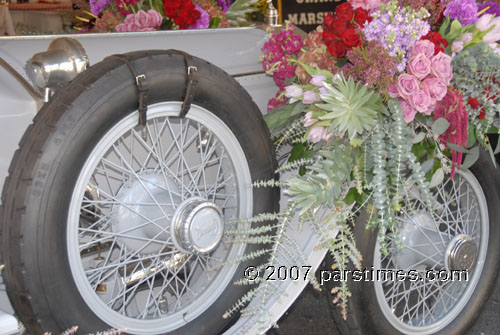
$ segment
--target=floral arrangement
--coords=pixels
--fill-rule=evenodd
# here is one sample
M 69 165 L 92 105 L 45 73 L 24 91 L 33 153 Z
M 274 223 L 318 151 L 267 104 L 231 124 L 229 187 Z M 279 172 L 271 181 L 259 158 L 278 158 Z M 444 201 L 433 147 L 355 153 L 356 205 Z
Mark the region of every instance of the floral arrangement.
M 275 97 L 269 101 L 266 121 L 272 133 L 277 150 L 287 158 L 276 173 L 288 171 L 288 176 L 277 180 L 257 182 L 254 187 L 281 187 L 289 197 L 288 206 L 281 214 L 271 213 L 254 218 L 254 222 L 273 220 L 269 227 L 252 232 L 253 236 L 261 234 L 263 240 L 277 244 L 286 239 L 284 226 L 296 218 L 300 223 L 309 222 L 321 237 L 322 245 L 330 250 L 337 270 L 345 270 L 350 262 L 358 267 L 362 258 L 356 248 L 349 223 L 355 220 L 356 213 L 364 209 L 369 215 L 368 227 L 377 230 L 382 254 L 397 248 L 397 220 L 402 208 L 411 202 L 408 189 L 414 188 L 432 216 L 433 206 L 432 189 L 443 181 L 448 173 L 452 179 L 457 168 L 468 168 L 477 160 L 481 147 L 490 152 L 495 165 L 494 154 L 500 153 L 500 146 L 492 148 L 489 139 L 490 134 L 499 134 L 500 54 L 500 7 L 494 2 L 478 3 L 474 0 L 350 0 L 335 7 L 335 12 L 326 16 L 323 24 L 302 39 L 289 24 L 281 32 L 273 33 L 263 48 L 262 64 L 265 71 L 273 77 L 279 89 Z M 335 292 L 336 300 L 344 311 L 350 293 L 344 280 Z M 270 292 L 267 282 L 257 280 L 261 291 Z M 269 251 L 271 260 L 275 259 L 276 247 Z M 247 301 L 260 290 L 256 289 L 245 297 Z M 328 231 L 339 231 L 335 238 L 331 238 Z
M 73 27 L 80 32 L 134 32 L 164 30 L 191 29 L 221 28 L 233 26 L 248 25 L 251 21 L 252 14 L 261 10 L 262 5 L 260 0 L 238 0 L 233 2 L 227 0 L 106 0 L 74 0 L 74 6 L 80 10 L 81 15 L 75 16 L 79 23 Z

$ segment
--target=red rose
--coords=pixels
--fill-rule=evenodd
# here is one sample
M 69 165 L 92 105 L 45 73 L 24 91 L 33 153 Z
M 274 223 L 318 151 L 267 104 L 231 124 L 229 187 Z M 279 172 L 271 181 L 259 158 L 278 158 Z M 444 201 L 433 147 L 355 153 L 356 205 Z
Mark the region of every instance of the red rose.
M 323 31 L 322 36 L 324 41 L 328 44 L 328 42 L 329 42 L 333 40 L 339 39 L 339 36 L 335 34 L 331 29 Z
M 444 48 L 440 47 L 442 46 L 436 45 L 435 45 L 435 55 L 436 55 L 440 52 L 446 53 L 445 52 Z
M 331 27 L 335 19 L 334 18 L 332 14 L 333 13 L 329 13 L 325 16 L 324 20 L 325 24 L 327 27 Z
M 469 104 L 471 108 L 476 109 L 478 108 L 479 104 L 478 100 L 475 98 L 469 97 L 468 100 L 468 104 Z
M 346 45 L 341 41 L 339 40 L 335 40 L 330 43 L 329 42 L 328 49 L 330 54 L 335 57 L 340 58 L 344 57 L 346 53 L 347 49 Z
M 354 19 L 357 24 L 361 27 L 364 27 L 364 25 L 366 21 L 370 22 L 372 19 L 368 14 L 370 13 L 366 10 L 360 7 L 356 9 L 355 13 L 355 17 Z
M 448 41 L 445 39 L 441 39 L 440 44 L 441 44 L 446 48 L 448 45 Z
M 432 32 L 429 37 L 430 41 L 435 44 L 439 44 L 441 42 L 442 38 L 441 34 L 437 32 Z
M 352 26 L 345 18 L 341 17 L 339 17 L 333 24 L 332 26 L 334 30 L 338 35 L 342 36 L 345 32 L 347 30 L 350 28 L 352 28 Z
M 354 29 L 349 29 L 342 35 L 342 39 L 345 44 L 349 47 L 352 47 L 359 46 L 361 41 L 360 38 L 360 36 L 356 33 Z
M 344 18 L 348 21 L 351 21 L 353 18 L 354 11 L 350 3 L 347 2 L 340 5 L 336 6 L 335 11 L 336 15 L 340 18 L 340 17 Z

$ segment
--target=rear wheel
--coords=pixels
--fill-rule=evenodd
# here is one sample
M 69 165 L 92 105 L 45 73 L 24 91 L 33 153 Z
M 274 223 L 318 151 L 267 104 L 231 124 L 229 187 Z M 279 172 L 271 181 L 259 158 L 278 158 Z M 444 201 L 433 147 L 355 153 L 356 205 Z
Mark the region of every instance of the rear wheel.
M 498 187 L 498 173 L 484 154 L 470 171 L 458 171 L 454 178 L 447 180 L 432 190 L 436 208 L 431 212 L 419 198 L 418 193 L 410 191 L 410 196 L 398 218 L 397 241 L 392 241 L 387 255 L 381 254 L 376 234 L 364 228 L 367 219 L 366 214 L 358 220 L 355 231 L 358 246 L 362 252 L 364 260 L 363 267 L 368 270 L 369 281 L 351 282 L 353 296 L 349 305 L 350 313 L 345 324 L 339 319 L 338 324 L 344 334 L 363 334 L 368 332 L 376 334 L 464 334 L 479 314 L 491 291 L 496 279 L 499 262 L 500 228 L 497 223 L 500 217 Z
M 136 85 L 125 64 L 111 58 L 93 67 L 59 93 L 43 109 L 25 135 L 10 169 L 10 175 L 2 201 L 5 207 L 3 221 L 6 268 L 5 278 L 9 296 L 22 321 L 33 333 L 40 334 L 47 330 L 56 334 L 76 324 L 84 334 L 114 327 L 135 334 L 168 334 L 219 333 L 231 324 L 221 316 L 247 289 L 232 283 L 242 275 L 245 265 L 228 262 L 253 249 L 244 245 L 231 243 L 224 235 L 225 230 L 239 226 L 238 220 L 261 212 L 277 210 L 279 193 L 274 189 L 253 190 L 250 186 L 253 181 L 272 178 L 276 164 L 269 134 L 258 109 L 247 94 L 235 81 L 220 70 L 200 59 L 192 59 L 198 69 L 199 81 L 194 102 L 186 118 L 177 118 L 184 92 L 185 72 L 183 57 L 167 52 L 132 53 L 134 66 L 146 75 L 150 89 L 148 120 L 145 127 L 138 126 Z

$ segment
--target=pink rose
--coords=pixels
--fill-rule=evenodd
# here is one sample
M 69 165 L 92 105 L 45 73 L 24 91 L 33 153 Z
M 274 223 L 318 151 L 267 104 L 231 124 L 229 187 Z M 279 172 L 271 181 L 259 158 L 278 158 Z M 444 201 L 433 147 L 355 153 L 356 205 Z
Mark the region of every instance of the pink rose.
M 126 32 L 125 27 L 126 29 L 126 25 L 123 23 L 119 24 L 115 27 L 115 29 L 118 33 L 119 32 Z
M 128 14 L 124 20 L 123 23 L 126 25 L 133 23 L 135 23 L 135 15 L 133 14 Z
M 321 99 L 314 90 L 309 90 L 305 92 L 304 91 L 303 100 L 302 102 L 305 104 L 310 104 L 319 101 L 321 101 Z
M 140 31 L 140 27 L 138 26 L 134 23 L 131 23 L 126 25 L 127 32 L 136 32 Z
M 157 11 L 153 9 L 149 9 L 147 13 L 149 15 L 151 27 L 157 27 L 161 26 L 163 19 L 162 15 Z
M 413 121 L 416 114 L 416 111 L 409 103 L 402 99 L 399 99 L 400 104 L 402 108 L 402 113 L 404 114 L 404 118 L 405 122 L 409 123 Z
M 307 127 L 308 127 L 312 125 L 317 121 L 316 119 L 312 119 L 312 111 L 309 111 L 305 114 L 304 119 L 304 126 Z
M 140 28 L 145 28 L 150 27 L 150 18 L 148 14 L 143 10 L 140 10 L 136 12 L 138 13 L 133 14 L 135 19 L 135 24 Z
M 430 77 L 425 79 L 422 83 L 422 90 L 429 96 L 437 101 L 441 101 L 446 95 L 448 88 L 447 90 L 447 86 L 441 79 L 434 77 Z
M 431 61 L 430 60 L 425 54 L 421 53 L 420 53 L 410 59 L 408 63 L 407 69 L 410 74 L 412 74 L 420 80 L 424 79 L 430 72 Z
M 435 50 L 434 44 L 428 40 L 418 40 L 420 41 L 416 42 L 412 50 L 412 56 L 415 56 L 419 54 L 423 54 L 428 58 L 430 59 L 434 54 Z
M 429 110 L 431 106 L 432 106 L 434 102 L 430 96 L 422 90 L 421 90 L 410 96 L 409 101 L 409 102 L 411 106 L 412 107 L 419 112 L 429 115 L 431 114 L 432 110 Z
M 394 83 L 388 86 L 388 93 L 391 98 L 395 98 L 399 97 L 399 95 L 397 85 L 398 84 Z
M 452 72 L 451 61 L 451 56 L 447 55 L 440 51 L 438 54 L 432 57 L 431 62 L 431 73 L 435 76 L 443 80 L 443 81 L 448 86 L 453 76 Z
M 307 140 L 313 143 L 317 143 L 324 139 L 326 136 L 326 127 L 320 126 L 313 126 L 310 130 L 307 136 Z
M 419 80 L 414 76 L 410 74 L 404 73 L 398 77 L 397 84 L 397 90 L 400 96 L 407 100 L 408 100 L 410 96 L 411 96 L 420 90 L 419 85 Z

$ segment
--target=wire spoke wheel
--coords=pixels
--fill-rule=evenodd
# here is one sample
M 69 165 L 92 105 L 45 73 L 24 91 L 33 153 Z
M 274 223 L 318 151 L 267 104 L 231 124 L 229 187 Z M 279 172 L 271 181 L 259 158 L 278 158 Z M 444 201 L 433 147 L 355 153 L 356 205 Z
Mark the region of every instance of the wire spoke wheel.
M 83 168 L 74 191 L 68 218 L 69 225 L 67 234 L 69 259 L 73 276 L 82 295 L 90 307 L 110 325 L 150 333 L 169 331 L 197 316 L 210 306 L 230 282 L 235 270 L 234 266 L 221 266 L 226 261 L 242 255 L 242 245 L 233 245 L 223 239 L 225 222 L 249 215 L 251 210 L 250 174 L 241 147 L 232 133 L 215 115 L 200 107 L 193 106 L 186 119 L 175 118 L 180 103 L 162 103 L 151 107 L 144 133 L 134 117 L 124 118 L 101 139 Z
M 433 190 L 435 208 L 430 211 L 418 197 L 418 192 L 413 192 L 398 218 L 398 232 L 394 241 L 390 242 L 388 255 L 381 254 L 377 243 L 374 253 L 374 268 L 379 270 L 382 278 L 374 283 L 378 303 L 385 317 L 399 331 L 406 334 L 424 334 L 437 332 L 451 323 L 466 306 L 478 283 L 484 264 L 488 247 L 489 223 L 487 202 L 480 184 L 470 171 L 458 171 L 453 179 L 448 179 Z M 396 278 L 397 271 L 407 278 Z

